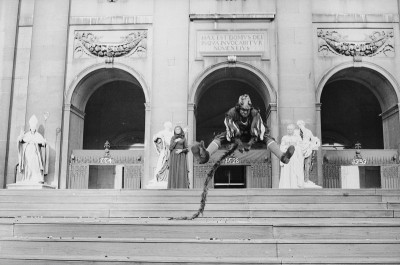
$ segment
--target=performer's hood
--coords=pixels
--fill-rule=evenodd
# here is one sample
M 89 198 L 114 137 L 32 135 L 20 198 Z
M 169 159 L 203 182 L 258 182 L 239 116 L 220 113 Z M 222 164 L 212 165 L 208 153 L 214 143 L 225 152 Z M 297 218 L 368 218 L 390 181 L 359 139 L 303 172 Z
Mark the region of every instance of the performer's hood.
M 252 107 L 251 99 L 250 99 L 249 95 L 245 94 L 239 97 L 238 104 L 241 109 L 251 109 Z
M 36 131 L 37 129 L 38 124 L 38 120 L 36 116 L 34 115 L 32 115 L 29 121 L 29 126 L 31 131 Z

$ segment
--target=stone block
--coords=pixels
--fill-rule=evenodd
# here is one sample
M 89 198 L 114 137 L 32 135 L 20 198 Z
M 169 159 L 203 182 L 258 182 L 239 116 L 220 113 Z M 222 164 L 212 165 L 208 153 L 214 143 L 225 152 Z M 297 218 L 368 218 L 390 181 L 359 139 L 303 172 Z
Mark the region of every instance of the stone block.
M 11 189 L 22 190 L 20 189 L 27 190 L 34 190 L 51 189 L 56 189 L 56 187 L 51 185 L 45 184 L 41 184 L 17 183 L 13 183 L 11 184 L 7 184 L 7 189 Z

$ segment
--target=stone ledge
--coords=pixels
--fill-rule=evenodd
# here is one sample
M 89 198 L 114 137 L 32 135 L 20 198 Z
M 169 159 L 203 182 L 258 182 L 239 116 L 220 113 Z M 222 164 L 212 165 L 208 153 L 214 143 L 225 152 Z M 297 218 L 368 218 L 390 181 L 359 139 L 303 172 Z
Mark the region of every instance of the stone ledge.
M 141 24 L 152 24 L 153 22 L 153 16 L 150 16 L 142 15 L 140 16 L 111 16 L 107 17 L 99 16 L 88 17 L 78 16 L 74 16 L 70 17 L 70 25 L 108 25 Z
M 25 183 L 12 183 L 14 184 L 9 184 L 7 185 L 7 189 L 15 189 L 32 190 L 51 189 L 56 189 L 56 187 L 51 185 L 45 184 L 26 183 Z
M 312 14 L 312 22 L 315 23 L 399 23 L 399 14 Z
M 189 14 L 189 17 L 191 21 L 198 20 L 263 20 L 272 21 L 276 18 L 274 13 L 265 13 L 263 14 Z

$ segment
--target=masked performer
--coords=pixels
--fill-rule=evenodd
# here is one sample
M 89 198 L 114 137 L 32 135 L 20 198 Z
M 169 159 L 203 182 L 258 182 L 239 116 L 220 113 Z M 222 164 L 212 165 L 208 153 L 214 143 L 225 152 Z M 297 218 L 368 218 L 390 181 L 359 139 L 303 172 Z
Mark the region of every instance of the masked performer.
M 240 96 L 237 104 L 226 113 L 224 122 L 226 127 L 226 131 L 217 135 L 206 149 L 203 141 L 194 144 L 191 149 L 195 158 L 202 164 L 207 163 L 211 155 L 217 151 L 222 144 L 229 143 L 237 143 L 239 152 L 249 151 L 253 144 L 258 141 L 263 141 L 275 156 L 279 158 L 281 162 L 287 164 L 294 152 L 294 146 L 289 146 L 284 154 L 281 150 L 279 146 L 271 136 L 270 136 L 268 127 L 263 122 L 259 110 L 253 108 L 250 98 L 246 93 L 245 95 Z M 244 146 L 243 141 L 248 141 L 248 144 Z

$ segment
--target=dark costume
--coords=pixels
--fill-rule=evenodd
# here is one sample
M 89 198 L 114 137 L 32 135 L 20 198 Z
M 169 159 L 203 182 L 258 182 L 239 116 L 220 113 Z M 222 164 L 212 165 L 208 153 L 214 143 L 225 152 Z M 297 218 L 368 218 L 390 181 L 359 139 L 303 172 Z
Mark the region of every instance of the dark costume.
M 174 133 L 174 135 L 171 139 L 170 148 L 169 146 L 170 151 L 169 166 L 168 185 L 168 189 L 189 188 L 188 172 L 187 159 L 188 146 L 187 141 L 185 137 L 181 127 L 181 134 Z M 179 148 L 183 151 L 178 154 L 176 152 Z M 179 138 L 179 141 L 174 141 Z
M 225 143 L 232 142 L 238 144 L 239 151 L 249 151 L 252 145 L 253 144 L 258 141 L 263 141 L 271 151 L 275 155 L 284 163 L 288 163 L 294 152 L 294 147 L 291 145 L 285 153 L 282 152 L 274 139 L 270 136 L 268 127 L 263 122 L 259 111 L 254 108 L 248 95 L 246 94 L 239 97 L 239 100 L 236 106 L 232 108 L 226 113 L 224 122 L 226 127 L 226 131 L 217 135 L 207 148 L 206 150 L 203 141 L 192 146 L 192 150 L 194 157 L 198 160 L 200 164 L 207 163 L 211 155 L 216 152 L 221 145 Z M 242 141 L 248 142 L 248 146 L 244 146 Z

